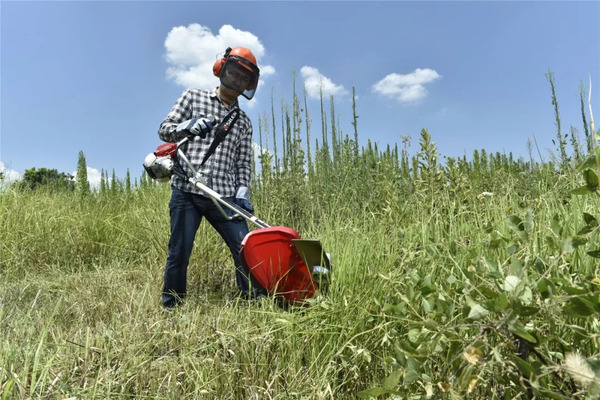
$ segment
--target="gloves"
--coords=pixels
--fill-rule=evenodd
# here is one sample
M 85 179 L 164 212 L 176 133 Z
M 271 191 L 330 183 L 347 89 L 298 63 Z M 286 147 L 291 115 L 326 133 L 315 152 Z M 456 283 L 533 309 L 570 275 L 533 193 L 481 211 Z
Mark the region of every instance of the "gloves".
M 240 186 L 237 190 L 234 200 L 235 204 L 247 211 L 251 213 L 253 213 L 254 209 L 252 205 L 250 204 L 249 199 L 250 193 L 249 188 L 244 186 Z
M 211 116 L 207 118 L 193 118 L 189 120 L 183 122 L 179 124 L 176 128 L 176 132 L 178 136 L 182 136 L 191 135 L 200 136 L 203 140 L 206 136 L 212 129 L 215 123 L 215 118 Z

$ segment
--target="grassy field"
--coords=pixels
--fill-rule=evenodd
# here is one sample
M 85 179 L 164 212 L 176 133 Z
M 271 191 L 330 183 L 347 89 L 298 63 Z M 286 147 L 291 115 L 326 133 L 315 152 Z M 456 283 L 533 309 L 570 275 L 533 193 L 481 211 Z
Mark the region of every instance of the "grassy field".
M 189 296 L 184 306 L 169 314 L 160 309 L 160 295 L 168 234 L 169 186 L 144 183 L 133 190 L 82 196 L 77 192 L 8 190 L 0 194 L 0 399 L 345 399 L 368 398 L 405 399 L 508 399 L 517 398 L 596 399 L 600 394 L 600 283 L 597 257 L 598 195 L 590 181 L 572 167 L 576 160 L 560 167 L 550 163 L 527 163 L 503 154 L 479 152 L 470 159 L 445 159 L 442 167 L 429 133 L 421 132 L 419 153 L 412 157 L 396 149 L 357 148 L 348 137 L 316 149 L 307 169 L 294 126 L 289 132 L 279 170 L 264 168 L 254 179 L 253 202 L 258 216 L 272 225 L 295 227 L 304 238 L 319 238 L 333 258 L 333 281 L 328 293 L 312 299 L 309 307 L 284 311 L 270 299 L 252 302 L 236 300 L 233 265 L 228 250 L 206 222 L 198 233 L 188 277 Z M 574 195 L 570 192 L 588 182 L 590 195 Z M 274 162 L 263 154 L 262 163 Z

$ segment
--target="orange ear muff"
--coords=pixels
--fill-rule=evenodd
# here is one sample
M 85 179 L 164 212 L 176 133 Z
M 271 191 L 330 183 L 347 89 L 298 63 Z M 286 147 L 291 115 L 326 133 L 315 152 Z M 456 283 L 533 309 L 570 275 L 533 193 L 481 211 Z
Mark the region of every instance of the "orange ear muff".
M 220 77 L 221 72 L 222 68 L 225 63 L 226 59 L 224 56 L 223 58 L 219 59 L 214 63 L 213 68 L 213 73 L 216 77 Z
M 216 61 L 213 66 L 213 73 L 216 77 L 220 77 L 223 65 L 224 65 L 228 56 L 229 56 L 232 49 L 229 46 L 225 51 L 224 56 Z

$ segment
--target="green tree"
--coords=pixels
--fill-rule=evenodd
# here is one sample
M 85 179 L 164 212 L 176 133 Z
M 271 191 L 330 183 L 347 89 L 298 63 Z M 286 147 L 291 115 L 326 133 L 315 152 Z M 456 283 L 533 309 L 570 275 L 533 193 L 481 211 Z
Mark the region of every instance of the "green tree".
M 592 154 L 593 150 L 593 135 L 591 135 L 588 126 L 585 109 L 585 102 L 584 100 L 588 92 L 583 83 L 584 82 L 580 82 L 579 89 L 580 104 L 583 123 L 585 138 L 587 149 L 588 154 Z
M 77 182 L 77 189 L 81 195 L 86 195 L 90 193 L 90 188 L 89 183 L 87 177 L 87 170 L 86 159 L 83 151 L 79 151 L 78 160 L 76 176 Z
M 557 130 L 557 137 L 558 145 L 560 152 L 560 158 L 562 166 L 565 166 L 568 162 L 569 158 L 568 157 L 566 147 L 566 141 L 561 132 L 561 123 L 559 111 L 559 107 L 557 99 L 556 91 L 555 87 L 554 74 L 550 69 L 546 74 L 546 77 L 550 84 L 551 88 L 552 105 L 554 106 L 555 123 Z
M 16 188 L 20 190 L 37 190 L 43 188 L 54 190 L 72 190 L 74 186 L 73 184 L 71 175 L 64 173 L 60 173 L 55 169 L 39 168 L 41 169 L 32 168 L 26 170 L 22 180 L 15 183 Z
M 353 125 L 354 129 L 354 157 L 357 158 L 359 154 L 358 135 L 357 121 L 359 117 L 356 112 L 356 99 L 355 88 L 353 85 L 352 92 L 352 110 L 353 118 L 351 124 Z
M 126 193 L 130 193 L 131 191 L 131 178 L 129 169 L 127 169 L 126 174 L 125 187 Z
M 101 169 L 100 189 L 100 194 L 102 195 L 106 193 L 106 183 L 104 179 L 104 169 Z
M 112 172 L 111 183 L 110 191 L 112 195 L 116 195 L 118 192 L 118 184 L 115 171 L 113 168 Z

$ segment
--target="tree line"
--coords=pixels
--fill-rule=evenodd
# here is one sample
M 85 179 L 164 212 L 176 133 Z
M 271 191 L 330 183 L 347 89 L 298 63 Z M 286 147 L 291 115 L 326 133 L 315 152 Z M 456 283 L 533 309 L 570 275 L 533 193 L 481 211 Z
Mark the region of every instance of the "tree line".
M 115 194 L 123 192 L 130 192 L 136 188 L 152 186 L 156 184 L 144 172 L 140 178 L 139 183 L 137 177 L 132 181 L 129 169 L 127 169 L 125 180 L 118 179 L 114 169 L 110 178 L 107 170 L 102 169 L 99 186 L 96 190 L 91 187 L 88 177 L 87 164 L 84 152 L 80 151 L 78 157 L 77 168 L 76 172 L 72 174 L 58 171 L 58 170 L 44 167 L 38 168 L 34 167 L 25 170 L 23 177 L 19 180 L 11 183 L 10 187 L 18 191 L 36 191 L 40 190 L 49 191 L 61 191 L 77 193 L 83 196 L 94 193 L 105 194 Z M 0 181 L 5 180 L 5 173 L 0 170 Z

